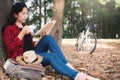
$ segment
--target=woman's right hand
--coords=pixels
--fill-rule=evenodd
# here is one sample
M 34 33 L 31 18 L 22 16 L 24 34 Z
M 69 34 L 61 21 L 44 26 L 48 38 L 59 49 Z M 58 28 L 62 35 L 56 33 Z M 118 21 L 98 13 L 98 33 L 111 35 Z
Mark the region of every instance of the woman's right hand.
M 23 33 L 23 35 L 29 34 L 30 32 L 29 26 L 24 26 L 21 32 Z
M 19 33 L 18 37 L 21 41 L 22 40 L 24 36 L 30 33 L 30 31 L 29 26 L 24 26 L 21 32 Z

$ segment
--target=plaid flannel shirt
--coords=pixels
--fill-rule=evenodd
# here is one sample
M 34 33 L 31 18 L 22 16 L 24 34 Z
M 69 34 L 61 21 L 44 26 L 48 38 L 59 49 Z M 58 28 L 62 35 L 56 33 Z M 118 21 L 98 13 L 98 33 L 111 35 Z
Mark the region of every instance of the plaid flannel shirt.
M 20 29 L 16 26 L 18 25 L 13 24 L 15 25 L 9 25 L 5 28 L 4 33 L 4 37 L 3 35 L 5 46 L 6 44 L 7 52 L 7 57 L 12 59 L 15 60 L 17 56 L 21 56 L 23 54 L 24 44 L 24 37 L 21 41 L 18 37 L 19 32 L 20 34 Z M 34 46 L 34 44 L 33 39 L 31 44 Z M 32 39 L 32 34 L 31 37 Z

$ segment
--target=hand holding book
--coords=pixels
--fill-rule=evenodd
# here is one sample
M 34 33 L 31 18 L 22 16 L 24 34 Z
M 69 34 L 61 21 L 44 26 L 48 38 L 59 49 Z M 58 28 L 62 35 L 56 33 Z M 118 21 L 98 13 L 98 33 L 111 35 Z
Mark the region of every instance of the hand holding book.
M 40 35 L 40 38 L 36 41 L 35 46 L 36 46 L 40 39 L 44 36 L 50 34 L 50 33 L 55 26 L 54 25 L 56 24 L 56 20 L 52 20 L 51 22 L 51 20 L 47 22 L 41 29 L 37 31 L 38 32 L 34 34 L 36 35 Z

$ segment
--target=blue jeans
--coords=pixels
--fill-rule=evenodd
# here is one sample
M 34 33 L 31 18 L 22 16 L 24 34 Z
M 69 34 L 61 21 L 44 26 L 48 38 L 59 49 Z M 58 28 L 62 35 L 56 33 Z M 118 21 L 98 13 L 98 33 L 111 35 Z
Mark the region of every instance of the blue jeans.
M 48 35 L 47 35 L 43 37 L 39 42 L 35 48 L 36 49 L 34 49 L 37 54 L 43 57 L 43 61 L 41 62 L 43 66 L 51 65 L 54 69 L 55 71 L 63 75 L 70 77 L 72 79 L 76 78 L 75 77 L 78 73 L 78 71 L 76 71 L 70 68 L 66 65 L 68 63 L 64 55 L 63 54 L 63 53 L 57 43 L 52 36 Z

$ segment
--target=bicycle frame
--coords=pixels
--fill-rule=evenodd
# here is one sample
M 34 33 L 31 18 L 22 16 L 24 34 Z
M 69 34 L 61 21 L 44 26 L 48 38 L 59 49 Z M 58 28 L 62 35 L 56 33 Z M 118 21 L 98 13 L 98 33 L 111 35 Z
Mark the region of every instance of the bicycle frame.
M 81 45 L 77 47 L 80 49 L 82 48 L 82 46 L 85 39 L 88 39 L 87 35 L 88 35 L 89 32 L 89 27 L 87 26 L 86 33 L 85 30 L 82 30 L 81 37 L 80 38 L 81 38 L 81 41 L 78 41 L 78 42 L 81 42 L 79 43 Z M 80 39 L 79 40 L 80 40 Z

